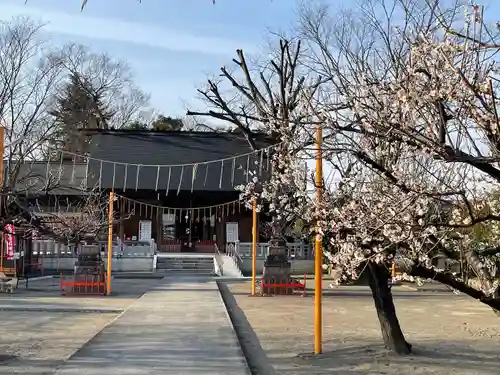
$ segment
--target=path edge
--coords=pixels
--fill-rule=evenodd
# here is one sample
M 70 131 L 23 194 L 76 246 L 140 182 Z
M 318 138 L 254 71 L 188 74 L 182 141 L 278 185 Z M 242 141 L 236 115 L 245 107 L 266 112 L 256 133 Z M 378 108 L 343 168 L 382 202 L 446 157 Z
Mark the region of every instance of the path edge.
M 247 365 L 248 370 L 251 375 L 278 375 L 270 363 L 264 350 L 261 346 L 258 338 L 253 330 L 244 313 L 239 307 L 233 295 L 224 281 L 216 281 L 220 293 L 219 294 L 225 308 L 224 310 L 233 330 L 234 336 L 239 345 L 241 351 Z M 245 328 L 240 330 L 235 323 L 238 314 L 242 314 L 241 319 L 246 326 Z M 253 339 L 245 340 L 246 337 L 245 330 L 252 332 Z
M 225 292 L 222 287 L 227 287 L 220 282 L 221 281 L 216 280 L 216 284 L 218 289 L 220 301 L 223 307 L 224 312 L 228 322 L 231 329 L 233 340 L 234 340 L 243 360 L 248 375 L 253 375 L 250 366 L 246 353 L 236 331 L 233 320 L 231 317 L 230 310 L 227 305 L 225 295 L 224 297 Z

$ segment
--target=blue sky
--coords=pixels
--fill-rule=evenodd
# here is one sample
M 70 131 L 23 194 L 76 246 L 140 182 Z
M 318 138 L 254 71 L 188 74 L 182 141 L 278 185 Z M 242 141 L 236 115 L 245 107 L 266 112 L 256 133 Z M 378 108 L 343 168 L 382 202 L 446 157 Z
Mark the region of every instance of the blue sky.
M 96 51 L 102 51 L 130 63 L 138 85 L 151 94 L 152 105 L 167 115 L 184 115 L 186 102 L 196 105 L 196 88 L 202 84 L 207 74 L 215 72 L 223 65 L 230 63 L 236 48 L 242 48 L 247 51 L 257 53 L 265 47 L 266 30 L 287 28 L 295 17 L 295 0 L 218 0 L 214 6 L 211 0 L 142 0 L 142 4 L 137 0 L 89 0 L 84 13 L 80 12 L 81 0 L 28 0 L 27 5 L 24 0 L 0 0 L 0 19 L 8 20 L 14 16 L 27 15 L 33 19 L 47 23 L 45 30 L 54 42 L 63 44 L 72 41 L 87 45 Z
M 217 0 L 214 6 L 211 0 L 142 0 L 142 4 L 137 0 L 89 0 L 84 13 L 80 12 L 81 0 L 27 0 L 0 0 L 0 19 L 8 20 L 14 16 L 27 15 L 36 20 L 46 23 L 45 30 L 54 43 L 64 44 L 71 41 L 87 45 L 96 51 L 102 51 L 128 62 L 134 71 L 138 85 L 151 95 L 151 105 L 167 115 L 174 116 L 184 116 L 186 104 L 193 109 L 201 105 L 196 99 L 196 88 L 203 84 L 208 74 L 217 72 L 221 65 L 230 64 L 236 48 L 242 48 L 251 54 L 265 51 L 270 30 L 287 30 L 296 18 L 296 0 Z M 332 0 L 332 4 L 351 4 L 355 0 Z M 490 6 L 488 15 L 497 14 L 495 7 Z M 485 1 L 491 4 L 498 0 Z

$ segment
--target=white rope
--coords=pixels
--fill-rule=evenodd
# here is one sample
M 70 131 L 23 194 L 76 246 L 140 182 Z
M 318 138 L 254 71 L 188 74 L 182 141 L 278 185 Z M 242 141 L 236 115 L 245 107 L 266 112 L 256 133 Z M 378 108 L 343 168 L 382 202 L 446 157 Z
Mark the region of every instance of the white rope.
M 134 204 L 138 204 L 140 207 L 143 206 L 153 207 L 157 209 L 162 209 L 178 211 L 183 210 L 189 211 L 190 210 L 194 210 L 209 209 L 210 211 L 215 208 L 223 208 L 232 204 L 235 204 L 240 201 L 239 199 L 219 204 L 207 206 L 193 207 L 185 208 L 187 207 L 175 207 L 163 206 L 146 203 L 129 198 L 115 193 L 116 197 L 125 201 L 128 201 Z
M 109 163 L 113 163 L 119 165 L 139 166 L 146 167 L 160 167 L 164 168 L 171 167 L 187 167 L 197 165 L 195 164 L 202 165 L 217 163 L 230 160 L 252 155 L 260 152 L 265 150 L 269 150 L 281 144 L 277 143 L 270 146 L 257 150 L 246 153 L 224 158 L 211 160 L 207 161 L 200 161 L 191 163 L 179 164 L 150 164 L 130 163 L 122 162 L 90 157 L 90 159 L 100 162 Z M 80 154 L 67 151 L 61 151 L 68 155 L 72 155 L 76 157 L 87 157 L 84 155 L 80 155 Z

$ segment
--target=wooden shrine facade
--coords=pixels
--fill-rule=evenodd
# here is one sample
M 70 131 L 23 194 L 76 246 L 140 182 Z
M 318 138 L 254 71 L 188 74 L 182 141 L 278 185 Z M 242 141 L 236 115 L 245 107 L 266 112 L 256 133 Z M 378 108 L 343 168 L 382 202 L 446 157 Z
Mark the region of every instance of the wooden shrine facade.
M 149 236 L 155 240 L 159 251 L 170 252 L 214 252 L 213 246 L 215 242 L 223 250 L 228 240 L 226 230 L 227 223 L 237 223 L 238 231 L 238 241 L 251 241 L 252 225 L 251 211 L 238 202 L 238 193 L 234 192 L 180 192 L 178 196 L 173 190 L 166 197 L 163 192 L 150 193 L 138 191 L 127 195 L 117 194 L 115 204 L 120 217 L 126 217 L 115 225 L 115 232 L 122 240 L 146 240 Z M 154 194 L 157 199 L 150 199 Z
M 251 242 L 252 224 L 252 212 L 238 202 L 239 196 L 238 185 L 246 184 L 257 173 L 262 180 L 270 174 L 268 158 L 273 143 L 265 136 L 258 136 L 253 139 L 260 151 L 252 151 L 247 139 L 242 134 L 201 132 L 169 132 L 110 130 L 87 133 L 89 141 L 85 154 L 64 152 L 55 159 L 26 165 L 25 175 L 45 176 L 49 174 L 58 176 L 60 183 L 57 188 L 48 191 L 48 195 L 57 196 L 57 201 L 74 201 L 86 191 L 100 192 L 105 200 L 111 190 L 116 194 L 115 208 L 117 216 L 122 218 L 115 224 L 114 233 L 122 240 L 154 240 L 159 251 L 169 251 L 212 252 L 214 242 L 222 251 L 227 243 L 236 239 L 243 242 Z M 49 197 L 42 203 L 48 211 L 55 198 Z M 107 233 L 103 233 L 101 239 L 105 239 Z

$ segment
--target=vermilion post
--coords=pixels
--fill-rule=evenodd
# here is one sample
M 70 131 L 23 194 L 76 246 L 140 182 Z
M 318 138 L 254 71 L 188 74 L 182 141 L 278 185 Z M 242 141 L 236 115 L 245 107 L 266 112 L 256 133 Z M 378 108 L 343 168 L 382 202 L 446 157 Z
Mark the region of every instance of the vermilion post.
M 256 295 L 256 272 L 257 264 L 256 266 L 257 238 L 257 202 L 255 197 L 252 202 L 252 223 L 253 221 L 252 230 L 252 284 L 251 295 L 254 296 Z
M 109 195 L 108 221 L 108 241 L 107 252 L 108 250 L 107 257 L 107 271 L 106 282 L 107 280 L 106 292 L 108 296 L 111 294 L 111 288 L 112 266 L 112 257 L 113 251 L 112 247 L 113 225 L 113 211 L 114 193 L 112 190 Z
M 315 254 L 315 298 L 314 321 L 314 354 L 322 354 L 322 278 L 323 274 L 322 263 L 322 239 L 319 230 L 318 224 L 316 222 Z M 318 204 L 321 202 L 322 197 L 323 181 L 322 158 L 322 129 L 319 125 L 316 132 L 316 178 L 315 184 L 316 200 Z
M 0 126 L 0 187 L 3 190 L 4 184 L 4 150 L 4 146 L 5 128 L 2 126 Z M 0 235 L 1 236 L 0 245 L 0 269 L 4 270 L 3 269 L 4 247 L 4 236 L 2 232 Z M 2 209 L 1 204 L 5 203 L 3 201 L 3 197 L 0 197 L 2 201 L 0 204 L 0 209 L 1 207 Z M 3 191 L 2 192 L 3 195 Z

